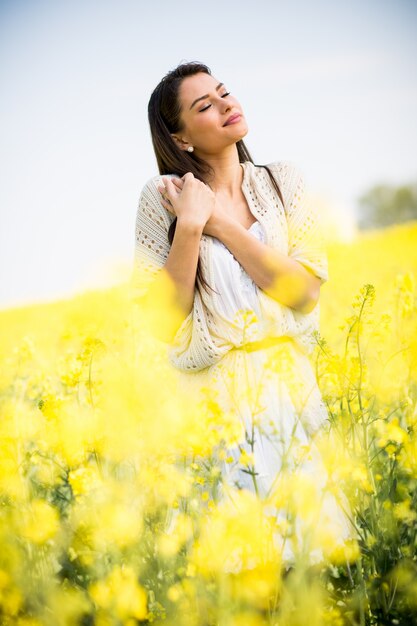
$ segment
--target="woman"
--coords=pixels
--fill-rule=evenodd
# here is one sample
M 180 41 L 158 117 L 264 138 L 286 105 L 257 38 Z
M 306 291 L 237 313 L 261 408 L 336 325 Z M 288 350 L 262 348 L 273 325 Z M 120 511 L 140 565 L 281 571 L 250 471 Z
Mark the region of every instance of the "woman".
M 312 443 L 312 437 L 326 421 L 327 415 L 309 357 L 314 347 L 314 331 L 318 330 L 320 286 L 328 279 L 327 259 L 322 243 L 317 216 L 307 207 L 302 173 L 289 161 L 277 161 L 266 166 L 255 165 L 243 141 L 249 129 L 241 106 L 227 87 L 212 76 L 208 67 L 199 63 L 185 63 L 168 73 L 152 93 L 148 107 L 151 136 L 160 174 L 147 181 L 141 193 L 136 222 L 135 262 L 137 294 L 152 303 L 163 290 L 168 275 L 179 314 L 159 336 L 169 343 L 170 362 L 181 372 L 184 388 L 211 389 L 225 413 L 235 412 L 244 426 L 246 436 L 231 450 L 228 462 L 223 463 L 224 483 L 252 490 L 264 498 L 273 491 L 280 469 L 311 466 L 310 472 L 318 472 L 320 458 L 300 460 L 301 447 Z M 331 501 L 329 510 L 342 520 L 341 512 Z M 347 521 L 343 518 L 344 529 L 348 535 Z

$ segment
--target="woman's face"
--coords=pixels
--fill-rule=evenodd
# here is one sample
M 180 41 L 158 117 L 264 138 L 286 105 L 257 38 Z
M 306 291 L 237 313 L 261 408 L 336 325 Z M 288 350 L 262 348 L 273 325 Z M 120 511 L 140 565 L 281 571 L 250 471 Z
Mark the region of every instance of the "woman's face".
M 182 141 L 179 145 L 185 150 L 191 144 L 196 153 L 201 155 L 208 154 L 216 154 L 226 147 L 242 139 L 249 132 L 239 101 L 228 91 L 227 86 L 209 74 L 200 72 L 194 75 L 187 77 L 182 81 L 179 92 L 179 96 L 181 104 L 181 119 L 184 125 L 182 132 L 172 135 Z M 240 119 L 231 124 L 225 125 L 228 118 L 237 113 L 241 115 Z

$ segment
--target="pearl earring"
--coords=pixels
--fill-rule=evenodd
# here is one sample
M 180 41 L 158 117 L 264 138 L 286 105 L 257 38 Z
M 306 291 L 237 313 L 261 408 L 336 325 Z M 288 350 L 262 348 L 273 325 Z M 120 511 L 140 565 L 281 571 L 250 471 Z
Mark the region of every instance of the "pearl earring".
M 193 146 L 189 146 L 187 149 L 187 151 L 192 152 L 194 151 L 194 147 Z

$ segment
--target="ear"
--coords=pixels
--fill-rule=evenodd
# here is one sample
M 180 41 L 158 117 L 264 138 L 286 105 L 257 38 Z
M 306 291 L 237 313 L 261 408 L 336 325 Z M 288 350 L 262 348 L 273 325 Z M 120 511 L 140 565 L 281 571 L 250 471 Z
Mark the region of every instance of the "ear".
M 174 134 L 171 134 L 171 136 L 173 140 L 177 145 L 180 149 L 186 150 L 186 149 L 188 145 L 190 143 Z

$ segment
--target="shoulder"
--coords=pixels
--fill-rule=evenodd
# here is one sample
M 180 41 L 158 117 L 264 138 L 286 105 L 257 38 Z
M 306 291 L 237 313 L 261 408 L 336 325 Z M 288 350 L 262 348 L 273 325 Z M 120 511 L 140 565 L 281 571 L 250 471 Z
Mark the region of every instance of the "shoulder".
M 159 200 L 160 196 L 158 189 L 159 185 L 163 184 L 162 177 L 169 178 L 179 177 L 174 174 L 162 174 L 164 175 L 159 174 L 151 177 L 146 181 L 141 190 L 140 197 L 148 197 L 153 198 Z
M 289 160 L 282 160 L 269 163 L 267 165 L 278 177 L 282 183 L 288 186 L 293 182 L 304 178 L 303 173 L 301 169 L 298 164 L 293 161 Z
M 137 210 L 137 216 L 138 220 L 149 218 L 153 220 L 161 220 L 165 227 L 167 229 L 175 217 L 164 207 L 161 201 L 161 195 L 158 189 L 159 185 L 163 184 L 162 177 L 171 178 L 175 177 L 175 174 L 165 174 L 163 175 L 156 175 L 151 177 L 146 181 L 141 190 Z
M 302 196 L 305 191 L 305 179 L 303 171 L 294 161 L 288 160 L 280 160 L 267 164 L 277 181 L 287 201 L 290 203 L 295 196 Z

